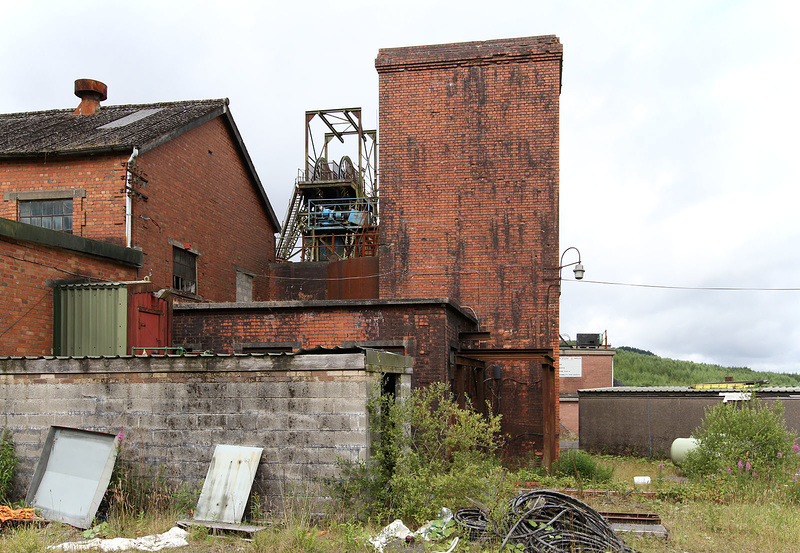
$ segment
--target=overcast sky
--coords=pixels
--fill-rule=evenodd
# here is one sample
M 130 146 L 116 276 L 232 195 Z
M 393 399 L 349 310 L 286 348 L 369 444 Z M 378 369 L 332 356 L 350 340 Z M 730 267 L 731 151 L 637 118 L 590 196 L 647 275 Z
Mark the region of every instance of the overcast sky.
M 800 148 L 800 4 L 788 1 L 597 2 L 377 0 L 249 2 L 239 1 L 0 1 L 0 113 L 76 107 L 73 80 L 90 77 L 108 84 L 108 105 L 225 97 L 281 222 L 303 154 L 304 110 L 362 106 L 368 129 L 377 122 L 377 76 L 373 64 L 379 48 L 555 34 L 564 46 L 563 88 L 561 98 L 561 251 L 576 245 L 587 271 L 584 282 L 566 281 L 562 288 L 562 335 L 607 331 L 611 345 L 629 345 L 674 358 L 785 372 L 800 372 L 800 224 L 796 215 L 800 199 L 798 155 Z M 730 291 L 701 289 L 718 287 L 755 289 Z M 575 251 L 568 251 L 564 263 L 576 261 Z

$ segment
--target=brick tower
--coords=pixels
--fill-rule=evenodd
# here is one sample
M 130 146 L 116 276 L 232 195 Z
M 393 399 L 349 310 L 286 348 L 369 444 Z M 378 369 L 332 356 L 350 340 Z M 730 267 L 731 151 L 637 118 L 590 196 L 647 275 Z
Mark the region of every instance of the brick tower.
M 545 406 L 556 389 L 542 391 L 541 363 L 521 355 L 511 358 L 510 351 L 549 350 L 553 365 L 557 366 L 558 347 L 559 177 L 559 98 L 561 83 L 562 46 L 555 35 L 457 44 L 381 49 L 376 60 L 379 82 L 381 272 L 380 298 L 449 297 L 475 313 L 485 334 L 481 348 L 500 352 L 486 367 L 502 375 L 501 411 L 504 415 L 504 427 L 523 451 L 525 442 L 537 449 L 547 431 L 541 428 L 542 409 L 552 409 L 556 421 L 558 408 Z

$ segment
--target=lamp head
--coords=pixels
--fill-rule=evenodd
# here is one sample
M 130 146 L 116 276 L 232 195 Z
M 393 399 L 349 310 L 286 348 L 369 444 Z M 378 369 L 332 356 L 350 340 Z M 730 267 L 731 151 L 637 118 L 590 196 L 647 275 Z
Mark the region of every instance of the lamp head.
M 582 280 L 584 276 L 585 270 L 582 264 L 581 263 L 577 263 L 574 268 L 573 270 L 574 274 L 576 280 Z

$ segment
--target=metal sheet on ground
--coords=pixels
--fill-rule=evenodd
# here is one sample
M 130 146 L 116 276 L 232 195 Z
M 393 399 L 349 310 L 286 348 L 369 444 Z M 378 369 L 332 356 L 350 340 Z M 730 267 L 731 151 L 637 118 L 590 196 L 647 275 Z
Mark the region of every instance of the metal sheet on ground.
M 88 528 L 91 524 L 109 483 L 117 453 L 117 435 L 71 428 L 52 426 L 48 435 L 25 501 L 40 512 L 45 519 L 67 523 L 82 528 Z
M 263 448 L 226 445 L 217 445 L 204 483 L 194 516 L 196 521 L 209 521 L 236 524 L 240 523 L 246 506 Z

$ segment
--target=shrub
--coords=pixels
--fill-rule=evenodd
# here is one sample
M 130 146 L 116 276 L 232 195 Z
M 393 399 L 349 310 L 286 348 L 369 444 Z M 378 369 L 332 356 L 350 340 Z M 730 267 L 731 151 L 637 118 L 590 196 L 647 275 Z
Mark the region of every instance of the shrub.
M 5 427 L 0 435 L 0 503 L 5 504 L 10 503 L 13 486 L 13 480 L 17 465 L 18 460 L 16 456 L 14 443 L 9 428 Z
M 576 449 L 569 449 L 562 452 L 556 464 L 555 471 L 556 475 L 571 477 L 575 478 L 579 482 L 606 482 L 611 480 L 613 473 L 613 469 L 608 467 L 604 467 L 591 455 L 584 451 Z
M 446 384 L 435 383 L 423 388 L 413 389 L 407 397 L 396 400 L 385 395 L 370 403 L 371 430 L 378 436 L 371 459 L 365 462 L 342 462 L 342 476 L 332 482 L 331 491 L 339 507 L 350 509 L 360 518 L 377 517 L 379 521 L 399 517 L 408 523 L 424 521 L 433 518 L 441 507 L 457 508 L 468 504 L 467 497 L 488 501 L 503 479 L 495 453 L 499 445 L 500 416 L 483 416 L 469 406 L 462 410 L 454 400 Z
M 798 457 L 795 434 L 786 428 L 783 405 L 779 402 L 769 405 L 757 399 L 748 401 L 722 403 L 707 410 L 703 421 L 695 435 L 699 446 L 688 454 L 683 467 L 687 475 L 694 477 L 703 477 L 718 475 L 736 477 L 768 477 L 794 474 L 798 465 Z

